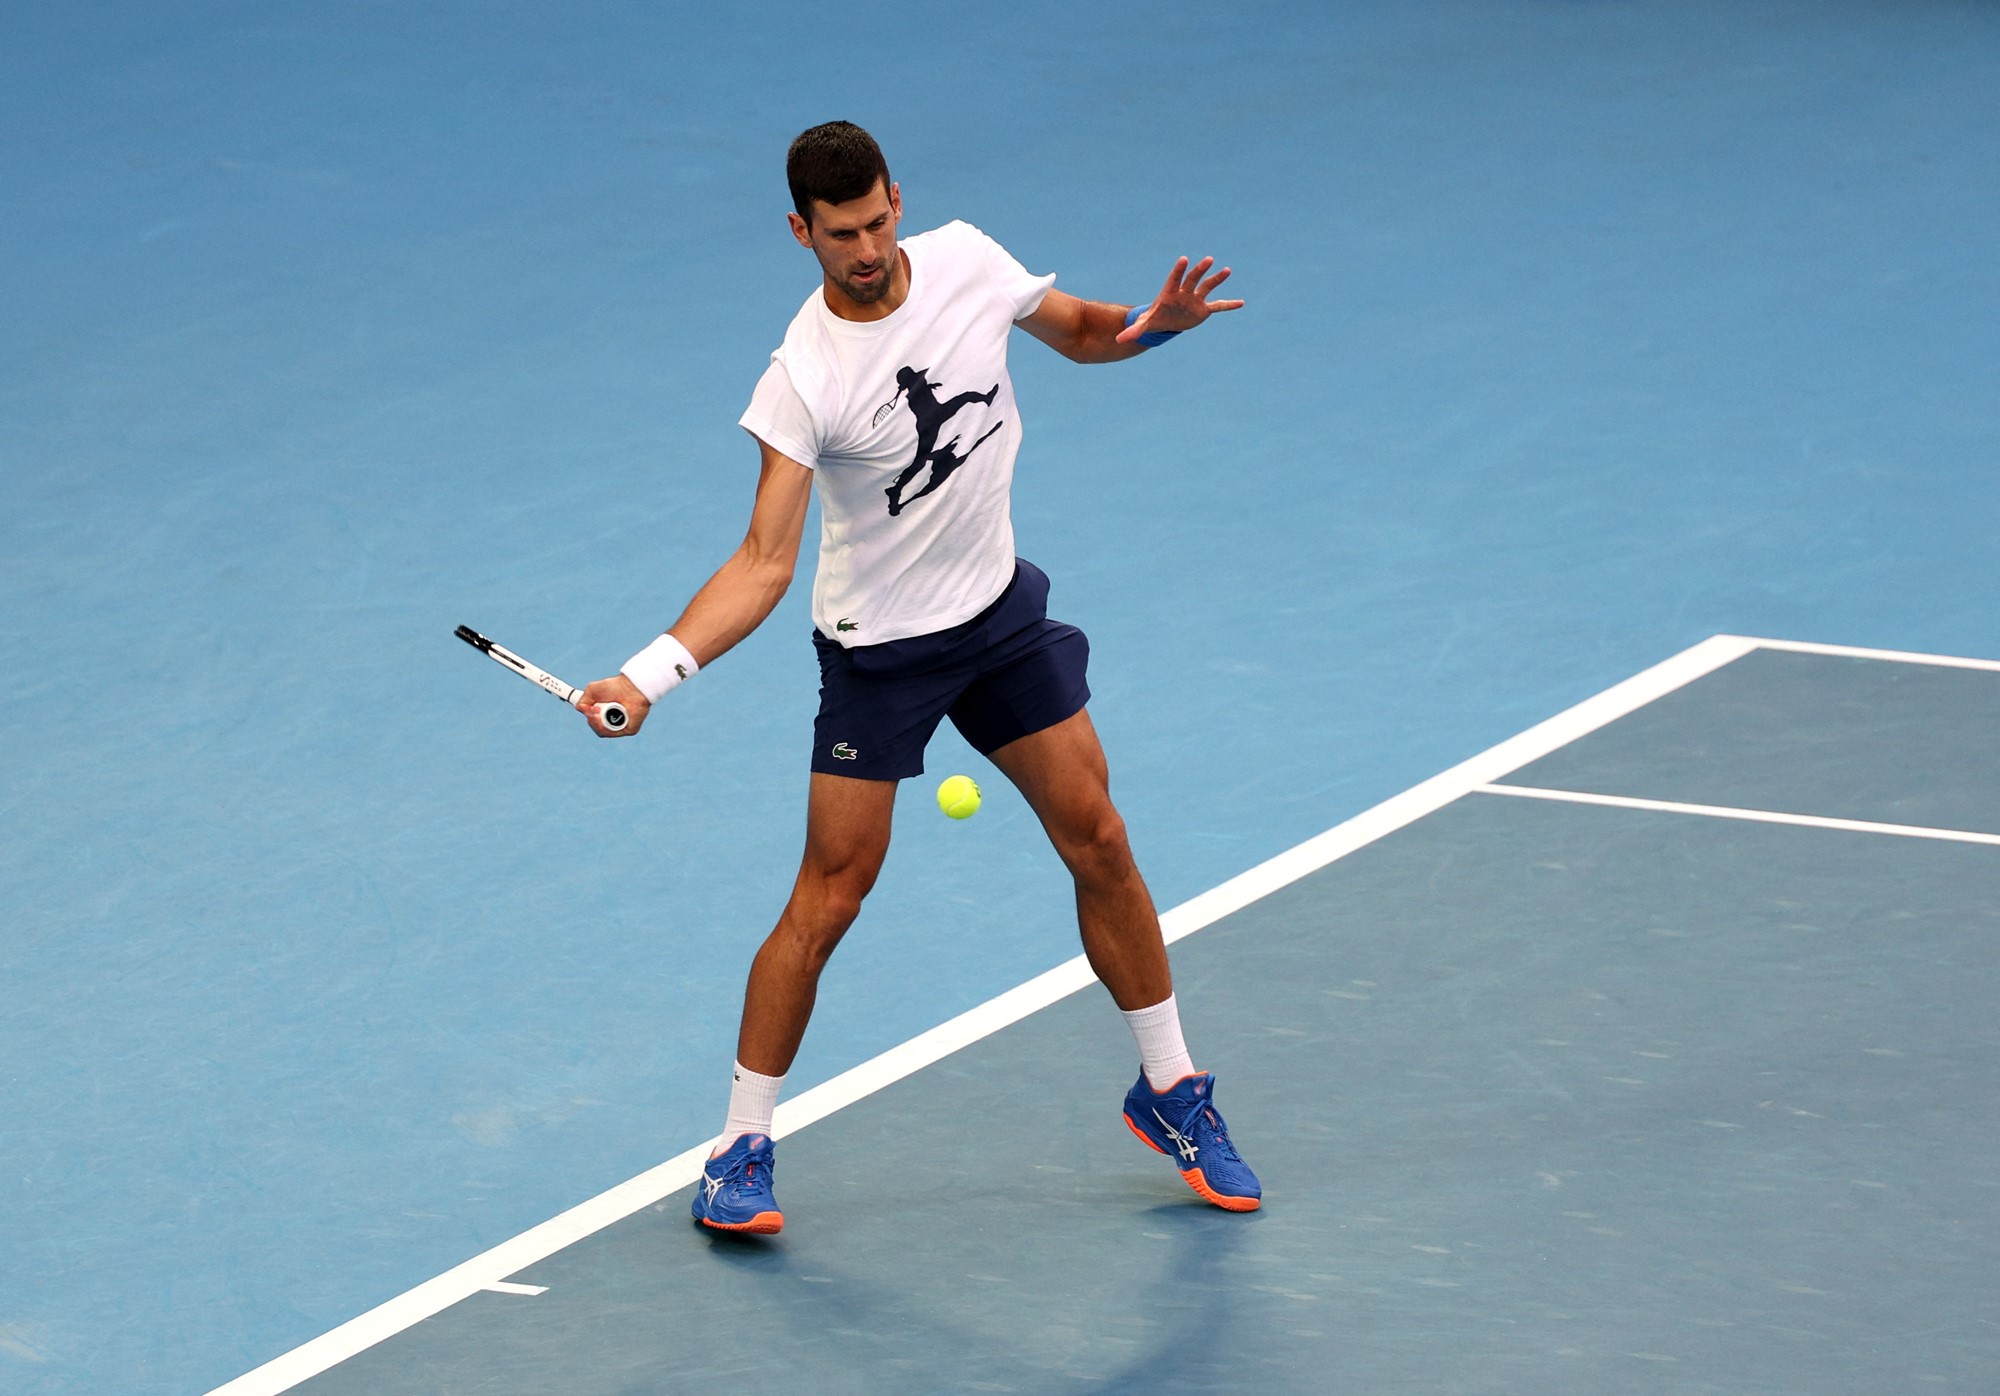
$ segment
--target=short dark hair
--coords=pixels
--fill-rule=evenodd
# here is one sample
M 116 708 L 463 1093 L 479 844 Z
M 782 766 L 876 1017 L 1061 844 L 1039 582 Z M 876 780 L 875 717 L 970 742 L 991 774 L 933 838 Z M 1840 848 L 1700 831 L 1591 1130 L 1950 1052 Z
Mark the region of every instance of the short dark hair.
M 796 137 L 789 147 L 786 164 L 787 179 L 797 213 L 809 228 L 812 222 L 811 204 L 815 200 L 837 205 L 869 194 L 879 181 L 887 188 L 890 174 L 879 145 L 866 130 L 848 121 L 832 121 L 810 128 Z

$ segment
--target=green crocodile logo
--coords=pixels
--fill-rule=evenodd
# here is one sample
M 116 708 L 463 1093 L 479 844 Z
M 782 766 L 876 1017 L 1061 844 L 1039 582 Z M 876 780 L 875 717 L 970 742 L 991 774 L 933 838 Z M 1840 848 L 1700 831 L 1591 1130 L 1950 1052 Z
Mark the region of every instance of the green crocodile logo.
M 832 749 L 831 753 L 834 758 L 844 760 L 853 760 L 858 758 L 859 752 L 844 742 L 838 742 Z
M 842 618 L 836 623 L 836 632 L 852 632 L 858 630 L 858 625 L 850 619 Z

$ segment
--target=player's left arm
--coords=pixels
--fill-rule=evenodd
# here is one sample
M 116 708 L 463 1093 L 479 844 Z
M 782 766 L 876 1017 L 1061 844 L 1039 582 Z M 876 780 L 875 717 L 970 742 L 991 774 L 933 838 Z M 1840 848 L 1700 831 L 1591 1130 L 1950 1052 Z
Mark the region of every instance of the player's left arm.
M 1180 257 L 1169 274 L 1160 293 L 1149 306 L 1135 307 L 1088 301 L 1051 289 L 1035 311 L 1015 323 L 1073 361 L 1084 363 L 1112 362 L 1133 357 L 1149 346 L 1140 342 L 1145 335 L 1179 333 L 1199 326 L 1212 314 L 1242 308 L 1243 300 L 1209 300 L 1210 295 L 1231 275 L 1227 266 L 1211 273 L 1215 259 L 1206 257 L 1191 266 L 1188 258 Z

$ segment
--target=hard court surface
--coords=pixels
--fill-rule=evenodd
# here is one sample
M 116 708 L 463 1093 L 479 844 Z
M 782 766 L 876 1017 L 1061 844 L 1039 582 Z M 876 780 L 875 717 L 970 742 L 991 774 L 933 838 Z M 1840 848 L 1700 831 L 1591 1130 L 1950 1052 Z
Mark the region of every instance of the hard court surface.
M 2000 659 L 2000 313 L 2000 7 L 1959 0 L 1407 0 L 909 5 L 112 0 L 0 7 L 0 1392 L 22 1396 L 181 1396 L 220 1389 L 654 1391 L 754 1377 L 778 1389 L 1242 1390 L 1241 1371 L 1355 1390 L 2000 1390 L 1993 1343 L 1991 845 L 1876 829 L 1994 830 L 1992 673 L 1838 653 L 1756 648 L 1510 774 L 1561 799 L 1482 792 L 1460 764 L 1721 635 Z M 1190 1037 L 1273 1201 L 1249 1219 L 1209 1214 L 1116 1120 L 1132 1054 L 1099 990 L 1075 980 L 1072 890 L 1023 800 L 950 732 L 903 795 L 884 877 L 830 969 L 787 1095 L 780 1192 L 793 1222 L 774 1247 L 716 1246 L 681 1221 L 687 1163 L 722 1121 L 742 977 L 797 869 L 814 683 L 805 570 L 766 626 L 679 692 L 638 741 L 610 742 L 452 638 L 467 623 L 571 682 L 609 673 L 671 619 L 743 535 L 758 457 L 734 421 L 817 274 L 785 228 L 784 145 L 804 126 L 844 116 L 881 137 L 913 232 L 962 217 L 1081 297 L 1148 298 L 1178 254 L 1218 256 L 1248 306 L 1129 364 L 1081 368 L 1015 335 L 1017 550 L 1052 576 L 1052 613 L 1090 634 L 1092 709 L 1141 866 L 1174 927 Z M 935 782 L 963 771 L 987 789 L 975 820 L 939 817 Z M 1223 893 L 1279 863 L 1298 876 L 1260 898 Z
M 509 1278 L 542 1294 L 481 1293 L 298 1388 L 307 1393 L 628 1393 L 736 1386 L 771 1392 L 1459 1391 L 1971 1392 L 2000 1368 L 1989 1286 L 2000 1261 L 2000 1125 L 1981 1105 L 2000 1070 L 1993 889 L 2000 884 L 2000 751 L 1964 737 L 2000 724 L 2000 672 L 1760 649 L 1505 777 L 1499 786 L 1728 808 L 1730 817 L 1474 792 L 1221 920 L 1178 946 L 1179 984 L 1221 1074 L 1219 1097 L 1270 1193 L 1263 1213 L 1231 1216 L 1200 1203 L 1118 1123 L 1124 1030 L 1096 990 L 1076 994 L 781 1143 L 782 1237 L 751 1240 L 700 1233 L 686 1217 L 687 1189 Z M 1732 817 L 1773 813 L 1888 826 L 1868 831 Z M 1910 836 L 1941 820 L 1953 837 Z

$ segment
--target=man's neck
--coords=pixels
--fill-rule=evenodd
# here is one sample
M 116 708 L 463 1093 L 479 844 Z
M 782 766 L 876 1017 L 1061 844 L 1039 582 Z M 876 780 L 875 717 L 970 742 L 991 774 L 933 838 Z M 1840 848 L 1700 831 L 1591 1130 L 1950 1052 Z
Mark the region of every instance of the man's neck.
M 894 313 L 908 298 L 911 282 L 910 266 L 906 254 L 899 245 L 896 254 L 896 263 L 888 292 L 877 301 L 863 302 L 854 300 L 829 277 L 823 278 L 823 298 L 828 308 L 838 319 L 859 322 L 879 321 Z

